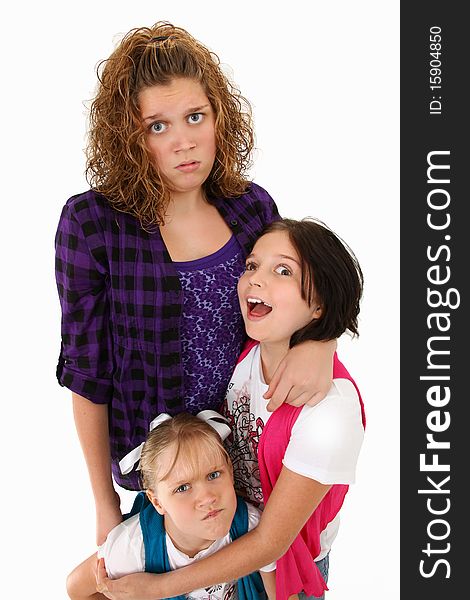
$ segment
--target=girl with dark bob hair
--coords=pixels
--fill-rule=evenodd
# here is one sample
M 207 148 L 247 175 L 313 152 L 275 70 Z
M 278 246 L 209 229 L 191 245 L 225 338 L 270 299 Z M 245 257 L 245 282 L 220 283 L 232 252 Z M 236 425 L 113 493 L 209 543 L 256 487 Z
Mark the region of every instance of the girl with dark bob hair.
M 98 544 L 121 521 L 120 498 L 112 481 L 129 490 L 141 490 L 138 472 L 129 457 L 145 439 L 151 422 L 161 413 L 199 412 L 205 409 L 220 409 L 228 382 L 246 337 L 235 288 L 244 267 L 245 257 L 265 226 L 280 218 L 275 202 L 264 189 L 249 180 L 247 173 L 254 144 L 250 105 L 222 71 L 218 57 L 183 29 L 164 21 L 132 30 L 125 35 L 107 60 L 98 66 L 98 87 L 91 108 L 86 172 L 91 189 L 69 198 L 62 210 L 56 236 L 56 277 L 62 312 L 62 341 L 57 370 L 58 382 L 72 391 L 75 423 L 87 465 L 96 506 Z M 330 389 L 336 342 L 308 341 L 290 350 L 267 394 L 272 410 L 284 401 L 292 403 L 318 402 Z
M 298 220 L 282 219 L 267 226 L 261 235 L 277 231 L 286 232 L 301 261 L 301 282 L 302 298 L 310 305 L 316 301 L 321 307 L 321 315 L 293 334 L 290 340 L 290 348 L 306 340 L 334 340 L 346 332 L 358 337 L 358 318 L 363 287 L 363 276 L 361 268 L 354 254 L 344 241 L 319 220 L 309 219 Z

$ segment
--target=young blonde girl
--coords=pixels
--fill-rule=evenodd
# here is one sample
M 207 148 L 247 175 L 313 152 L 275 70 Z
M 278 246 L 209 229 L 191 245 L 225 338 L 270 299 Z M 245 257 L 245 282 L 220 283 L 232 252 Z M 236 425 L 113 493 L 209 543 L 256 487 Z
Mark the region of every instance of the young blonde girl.
M 86 169 L 91 189 L 69 199 L 62 210 L 56 237 L 56 276 L 62 311 L 62 342 L 57 372 L 58 382 L 72 391 L 75 423 L 87 465 L 96 506 L 98 544 L 121 519 L 120 500 L 112 481 L 129 490 L 140 490 L 140 481 L 133 463 L 122 469 L 122 460 L 144 441 L 153 419 L 160 413 L 198 412 L 204 409 L 219 409 L 229 378 L 246 337 L 236 295 L 236 283 L 243 270 L 245 257 L 265 225 L 279 218 L 275 203 L 265 190 L 246 178 L 254 141 L 249 105 L 222 72 L 217 56 L 181 28 L 162 22 L 128 32 L 108 59 L 100 65 L 98 90 L 91 107 Z M 286 401 L 295 404 L 316 403 L 330 388 L 335 342 L 309 342 L 290 350 L 272 379 L 268 395 L 271 409 Z
M 238 284 L 239 301 L 247 333 L 251 339 L 242 354 L 231 378 L 226 397 L 226 413 L 230 419 L 234 435 L 227 439 L 233 464 L 236 488 L 249 500 L 265 505 L 259 526 L 226 548 L 199 563 L 170 574 L 144 577 L 133 575 L 112 582 L 100 575 L 100 587 L 108 598 L 142 600 L 172 596 L 185 591 L 190 584 L 207 585 L 219 579 L 238 577 L 268 562 L 276 560 L 276 597 L 285 600 L 297 592 L 302 598 L 323 599 L 327 585 L 330 549 L 338 531 L 339 513 L 350 484 L 354 482 L 356 465 L 363 438 L 365 421 L 362 402 L 356 385 L 342 364 L 335 358 L 333 385 L 324 399 L 315 406 L 294 407 L 284 404 L 273 413 L 267 411 L 264 393 L 280 362 L 291 347 L 306 340 L 333 339 L 345 332 L 358 333 L 359 304 L 362 293 L 362 273 L 356 258 L 344 243 L 322 223 L 311 221 L 280 220 L 267 227 L 246 259 L 246 269 Z
M 143 492 L 138 495 L 128 518 L 112 529 L 97 555 L 103 558 L 109 577 L 119 577 L 130 573 L 147 571 L 159 573 L 180 568 L 215 552 L 257 525 L 260 515 L 258 510 L 235 495 L 231 462 L 215 427 L 229 429 L 216 420 L 218 415 L 212 411 L 205 411 L 196 416 L 181 412 L 173 418 L 163 414 L 144 443 L 140 463 Z M 257 573 L 236 582 L 220 583 L 209 588 L 191 591 L 190 598 L 230 599 L 238 586 L 238 595 L 249 600 L 260 600 L 264 597 L 262 584 Z M 68 577 L 67 590 L 71 600 L 91 600 L 105 597 L 96 592 L 96 574 L 97 554 L 95 553 L 77 567 Z M 263 579 L 270 580 L 274 564 L 264 568 Z

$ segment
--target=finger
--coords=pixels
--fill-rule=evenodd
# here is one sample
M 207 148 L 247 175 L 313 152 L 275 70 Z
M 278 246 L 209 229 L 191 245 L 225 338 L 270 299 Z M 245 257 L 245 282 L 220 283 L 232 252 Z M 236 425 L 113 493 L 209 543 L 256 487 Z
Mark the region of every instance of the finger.
M 280 381 L 275 390 L 266 408 L 270 412 L 275 410 L 284 402 L 288 395 L 292 387 L 291 382 L 285 378 Z
M 290 391 L 285 401 L 288 404 L 292 406 L 299 407 L 304 405 L 308 403 L 311 398 L 311 394 L 307 391 L 295 394 L 297 393 L 294 391 L 299 389 L 294 386 Z
M 320 402 L 326 397 L 327 393 L 323 392 L 317 392 L 305 403 L 310 406 L 314 406 L 318 404 Z

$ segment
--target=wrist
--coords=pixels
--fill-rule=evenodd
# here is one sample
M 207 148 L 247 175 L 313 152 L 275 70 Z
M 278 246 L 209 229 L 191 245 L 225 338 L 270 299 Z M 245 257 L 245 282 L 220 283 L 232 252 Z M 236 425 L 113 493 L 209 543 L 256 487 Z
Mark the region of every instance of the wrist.
M 120 504 L 120 497 L 112 485 L 110 489 L 102 490 L 97 491 L 94 495 L 95 503 L 97 511 L 118 508 L 119 510 Z

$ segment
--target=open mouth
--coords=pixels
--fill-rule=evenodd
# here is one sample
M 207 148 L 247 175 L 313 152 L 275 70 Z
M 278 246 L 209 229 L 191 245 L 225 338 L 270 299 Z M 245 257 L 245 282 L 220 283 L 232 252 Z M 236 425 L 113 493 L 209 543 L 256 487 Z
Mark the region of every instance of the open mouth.
M 247 300 L 248 311 L 248 315 L 254 317 L 264 317 L 272 311 L 272 306 L 258 298 L 250 297 Z

